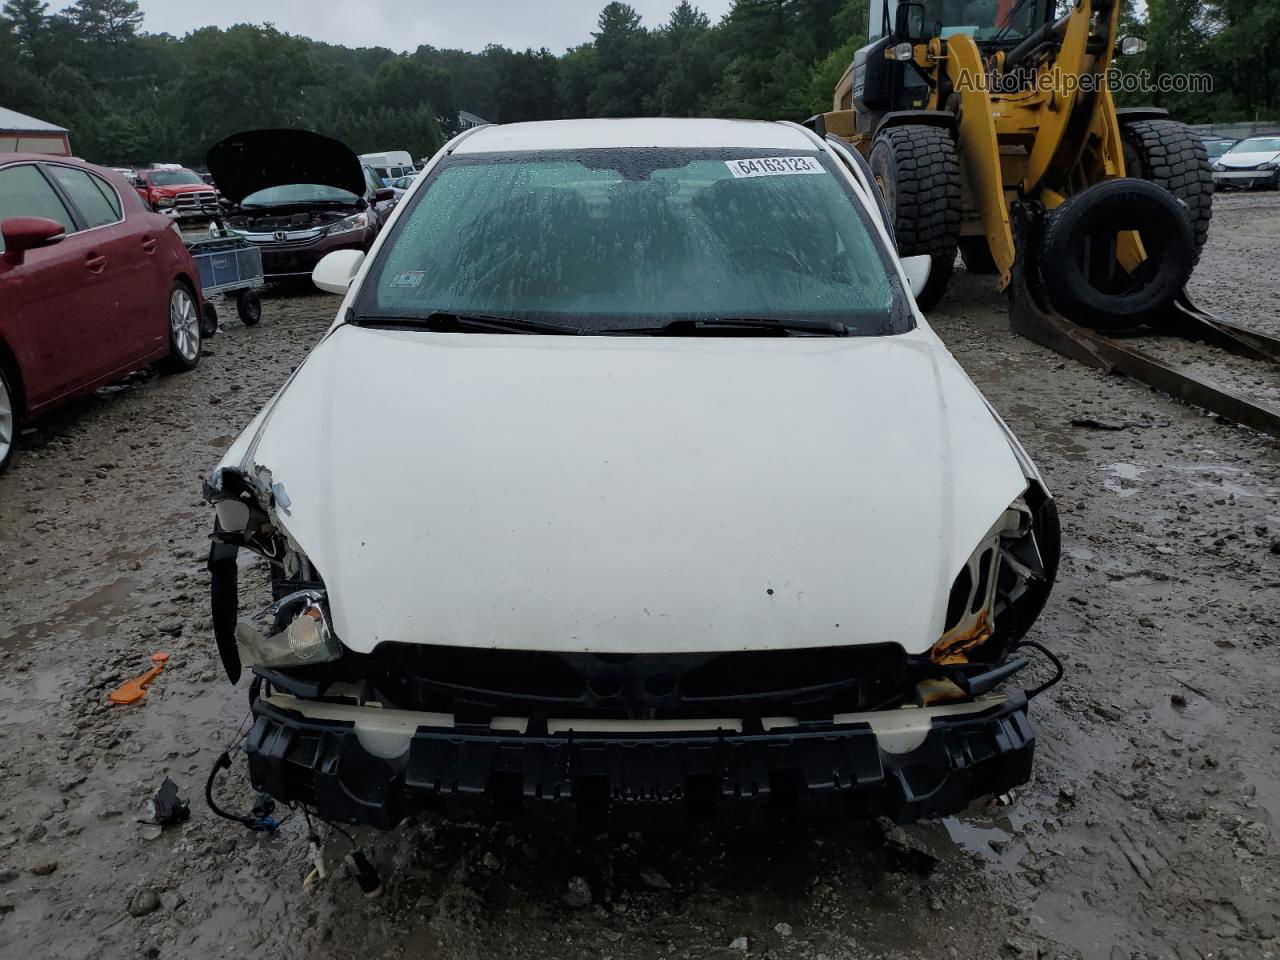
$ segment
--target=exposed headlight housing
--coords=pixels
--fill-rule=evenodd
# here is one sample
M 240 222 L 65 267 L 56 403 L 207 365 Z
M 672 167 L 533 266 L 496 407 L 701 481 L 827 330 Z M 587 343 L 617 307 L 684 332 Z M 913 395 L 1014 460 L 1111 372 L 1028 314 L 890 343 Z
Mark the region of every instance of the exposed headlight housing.
M 236 641 L 242 664 L 275 667 L 304 666 L 331 662 L 342 657 L 342 646 L 334 635 L 330 624 L 325 593 L 317 590 L 303 590 L 289 595 L 264 609 L 251 621 L 240 621 L 236 629 Z
M 1214 162 L 1212 165 L 1212 170 L 1220 172 L 1226 170 L 1225 166 L 1220 162 Z
M 940 665 L 951 666 L 969 663 L 972 655 L 985 662 L 999 662 L 1028 629 L 1042 607 L 1056 573 L 1060 546 L 1056 506 L 1036 484 L 1009 506 L 984 537 L 953 580 L 942 634 L 931 650 L 930 659 Z
M 362 213 L 344 219 L 333 224 L 328 227 L 326 232 L 330 235 L 365 229 L 369 224 L 369 217 L 367 213 Z

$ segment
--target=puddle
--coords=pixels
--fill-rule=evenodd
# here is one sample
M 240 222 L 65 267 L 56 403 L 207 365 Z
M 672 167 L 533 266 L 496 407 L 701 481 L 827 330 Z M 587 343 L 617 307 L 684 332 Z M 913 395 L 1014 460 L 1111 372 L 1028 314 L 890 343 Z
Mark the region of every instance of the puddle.
M 1128 498 L 1139 492 L 1141 476 L 1149 469 L 1135 464 L 1121 462 L 1107 465 L 1104 469 L 1111 471 L 1112 476 L 1103 481 L 1104 488 L 1122 498 Z
M 7 671 L 0 682 L 0 716 L 7 728 L 30 721 L 47 714 L 50 706 L 60 701 L 74 684 L 76 674 L 70 669 L 58 670 L 36 669 L 31 671 Z
M 64 607 L 60 612 L 44 620 L 18 625 L 8 634 L 0 635 L 0 648 L 11 649 L 22 643 L 56 633 L 72 625 L 80 639 L 91 639 L 104 635 L 110 625 L 111 614 L 119 612 L 138 583 L 137 578 L 130 576 L 122 576 Z
M 950 839 L 960 850 L 981 856 L 983 860 L 1011 873 L 1015 871 L 1026 846 L 1014 836 L 1019 826 L 1014 821 L 1024 819 L 1015 812 L 1009 812 L 996 816 L 985 816 L 978 814 L 945 818 L 942 822 Z
M 1179 464 L 1175 463 L 1167 464 L 1167 469 L 1184 475 L 1191 474 L 1183 481 L 1195 489 L 1212 491 L 1241 498 L 1273 498 L 1280 492 L 1280 487 L 1266 483 L 1249 470 L 1224 464 L 1200 461 L 1193 463 Z M 1204 453 L 1212 455 L 1212 450 Z
M 1025 404 L 1013 404 L 1008 407 L 1011 415 L 1008 419 L 1013 419 L 1032 426 L 1023 427 L 1016 431 L 1027 445 L 1034 460 L 1037 455 L 1031 447 L 1050 450 L 1068 461 L 1081 462 L 1088 458 L 1088 449 L 1080 440 L 1073 428 L 1044 423 L 1043 409 Z M 1034 439 L 1034 443 L 1028 442 Z
M 143 562 L 158 553 L 158 547 L 153 545 L 140 550 L 133 549 L 121 546 L 112 547 L 106 554 L 104 559 L 116 563 L 134 561 Z

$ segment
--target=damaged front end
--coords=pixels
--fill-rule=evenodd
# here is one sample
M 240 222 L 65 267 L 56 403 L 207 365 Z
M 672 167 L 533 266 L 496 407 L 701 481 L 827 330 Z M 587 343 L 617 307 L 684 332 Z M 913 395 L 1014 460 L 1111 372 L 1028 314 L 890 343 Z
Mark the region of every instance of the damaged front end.
M 245 742 L 253 786 L 284 803 L 303 803 L 327 819 L 388 828 L 421 811 L 472 820 L 530 818 L 608 829 L 682 829 L 699 824 L 754 827 L 793 817 L 885 815 L 901 823 L 958 813 L 979 797 L 1003 794 L 1029 779 L 1035 738 L 1027 717 L 1028 700 L 1048 685 L 1029 691 L 998 689 L 1029 664 L 1017 648 L 1047 598 L 1058 565 L 1059 535 L 1056 508 L 1037 480 L 1001 515 L 952 582 L 942 635 L 928 651 L 910 654 L 898 643 L 865 641 L 842 646 L 631 654 L 499 649 L 398 642 L 378 643 L 366 652 L 345 647 L 335 634 L 325 583 L 288 531 L 289 495 L 267 468 L 221 468 L 204 487 L 217 514 L 210 557 L 214 630 L 224 665 L 233 683 L 249 666 L 254 724 Z M 269 561 L 273 602 L 241 620 L 236 556 L 242 547 Z
M 216 508 L 208 566 L 211 577 L 211 611 L 216 643 L 225 671 L 233 684 L 239 680 L 244 666 L 289 667 L 333 661 L 341 657 L 341 645 L 333 634 L 326 592 L 320 575 L 280 521 L 279 514 L 289 510 L 288 494 L 264 466 L 249 471 L 222 466 L 204 483 L 204 498 Z M 270 568 L 273 601 L 248 620 L 240 620 L 238 553 L 243 548 L 267 560 Z

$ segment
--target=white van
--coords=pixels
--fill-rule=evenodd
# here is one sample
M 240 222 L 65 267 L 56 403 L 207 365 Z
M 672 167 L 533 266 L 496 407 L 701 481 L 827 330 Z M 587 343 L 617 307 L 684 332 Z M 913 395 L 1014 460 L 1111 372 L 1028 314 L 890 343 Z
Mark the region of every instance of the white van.
M 417 169 L 408 151 L 389 151 L 382 153 L 373 153 L 360 155 L 359 160 L 366 166 L 370 167 L 381 181 L 383 186 L 388 186 L 391 181 L 410 174 L 416 173 Z

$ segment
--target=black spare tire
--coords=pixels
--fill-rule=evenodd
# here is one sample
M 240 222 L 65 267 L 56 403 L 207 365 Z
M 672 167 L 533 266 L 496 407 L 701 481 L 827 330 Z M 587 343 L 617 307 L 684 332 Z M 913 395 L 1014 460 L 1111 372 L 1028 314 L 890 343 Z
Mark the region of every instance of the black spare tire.
M 1179 294 L 1192 273 L 1196 256 L 1192 228 L 1184 205 L 1165 189 L 1144 180 L 1126 178 L 1099 183 L 1076 195 L 1050 213 L 1039 249 L 1039 276 L 1052 307 L 1076 323 L 1099 330 L 1139 326 L 1156 320 Z M 1139 232 L 1147 257 L 1131 274 L 1121 267 L 1115 256 L 1117 234 L 1124 231 Z

